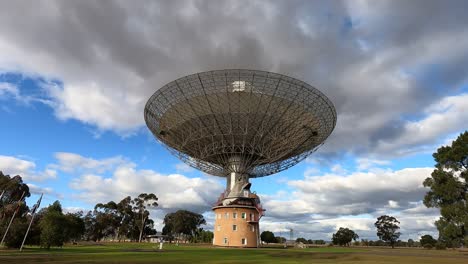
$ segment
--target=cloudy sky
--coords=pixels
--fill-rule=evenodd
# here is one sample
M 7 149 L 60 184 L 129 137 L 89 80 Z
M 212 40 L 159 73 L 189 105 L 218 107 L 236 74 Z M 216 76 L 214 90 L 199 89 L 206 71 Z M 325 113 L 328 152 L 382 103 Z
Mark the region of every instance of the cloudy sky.
M 142 192 L 153 192 L 160 198 L 160 207 L 152 213 L 161 231 L 161 217 L 166 213 L 181 208 L 204 213 L 211 227 L 213 216 L 209 208 L 225 187 L 221 178 L 205 175 L 181 163 L 153 138 L 144 124 L 143 107 L 150 95 L 167 82 L 191 73 L 216 69 L 245 68 L 277 72 L 303 80 L 320 89 L 334 102 L 339 116 L 336 129 L 320 150 L 295 167 L 272 176 L 252 180 L 254 190 L 261 195 L 267 215 L 262 219 L 262 229 L 287 236 L 286 230 L 293 228 L 295 235 L 313 239 L 328 239 L 340 227 L 352 227 L 362 238 L 375 239 L 374 219 L 383 214 L 395 215 L 401 222 L 402 239 L 417 238 L 422 234 L 435 234 L 434 220 L 438 218 L 438 210 L 424 208 L 421 201 L 426 191 L 421 182 L 431 173 L 434 162 L 431 155 L 440 145 L 450 143 L 468 125 L 468 28 L 468 1 L 370 1 L 86 1 L 0 1 L 0 170 L 7 174 L 22 176 L 34 193 L 29 202 L 34 202 L 40 192 L 45 192 L 45 205 L 59 199 L 69 211 L 92 208 L 97 202 L 118 201 L 128 195 L 134 196 Z

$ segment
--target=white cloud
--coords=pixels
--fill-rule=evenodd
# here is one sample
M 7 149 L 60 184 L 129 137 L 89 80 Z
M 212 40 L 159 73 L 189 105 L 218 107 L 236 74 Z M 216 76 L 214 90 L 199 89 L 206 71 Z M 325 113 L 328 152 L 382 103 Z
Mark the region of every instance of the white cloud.
M 14 85 L 10 83 L 4 82 L 0 82 L 0 98 L 10 95 L 10 96 L 17 97 L 19 96 L 19 92 L 18 88 Z
M 28 171 L 33 169 L 36 167 L 35 163 L 30 161 L 19 159 L 15 157 L 9 156 L 0 156 L 0 163 L 3 170 L 5 170 L 4 173 L 20 173 Z
M 468 123 L 468 94 L 465 93 L 460 95 L 444 97 L 439 101 L 427 107 L 424 111 L 427 116 L 422 119 L 406 123 L 402 129 L 403 131 L 399 137 L 390 141 L 380 140 L 378 148 L 383 152 L 409 152 L 422 146 L 431 145 L 431 151 L 435 150 L 435 146 L 440 140 L 433 139 L 444 139 L 444 136 L 463 131 Z
M 167 175 L 161 174 L 152 170 L 138 170 L 135 163 L 126 162 L 113 169 L 111 177 L 105 177 L 98 174 L 86 173 L 74 179 L 70 182 L 70 187 L 80 192 L 74 197 L 92 204 L 113 200 L 117 202 L 129 195 L 134 197 L 141 193 L 148 192 L 155 193 L 159 199 L 159 208 L 164 210 L 187 209 L 198 212 L 203 212 L 209 210 L 217 198 L 219 193 L 223 192 L 223 186 L 213 178 L 189 178 L 180 174 L 171 174 Z M 111 159 L 94 160 L 100 162 Z M 76 171 L 75 167 L 69 169 Z
M 389 200 L 388 203 L 388 207 L 392 209 L 396 209 L 399 208 L 399 203 L 397 201 Z
M 27 184 L 29 188 L 31 194 L 38 194 L 36 195 L 43 194 L 48 194 L 55 195 L 55 193 L 53 189 L 49 187 L 41 187 L 34 184 L 29 183 Z
M 421 200 L 427 190 L 423 187 L 422 183 L 432 172 L 433 168 L 410 168 L 396 171 L 387 170 L 380 172 L 355 172 L 348 175 L 340 175 L 328 174 L 321 176 L 306 177 L 302 180 L 289 181 L 289 185 L 294 191 L 287 197 L 280 195 L 263 197 L 269 216 L 288 219 L 296 218 L 307 219 L 312 216 L 321 215 L 335 216 L 340 215 L 355 215 L 376 213 L 383 208 L 398 209 L 403 210 L 414 207 L 413 203 Z
M 54 179 L 58 176 L 55 170 L 47 168 L 43 171 L 39 171 L 39 172 L 35 170 L 36 166 L 34 162 L 17 158 L 12 156 L 6 156 L 0 155 L 0 170 L 5 174 L 16 175 L 20 175 L 25 182 L 29 182 L 31 181 L 36 182 L 43 181 L 49 179 Z
M 143 97 L 137 98 L 132 94 L 132 90 L 115 91 L 111 93 L 105 91 L 95 82 L 86 83 L 68 84 L 62 87 L 52 83 L 44 86 L 54 100 L 54 105 L 56 116 L 60 119 L 64 120 L 71 119 L 77 119 L 89 124 L 95 125 L 102 130 L 112 130 L 123 135 L 131 135 L 136 129 L 142 125 L 143 121 L 142 109 L 138 106 L 143 105 Z M 87 105 L 92 102 L 92 106 Z
M 339 164 L 336 164 L 332 166 L 330 170 L 331 170 L 332 173 L 339 174 L 339 175 L 346 174 L 348 171 L 345 169 Z
M 82 212 L 86 214 L 87 211 L 89 211 L 89 209 L 87 209 L 79 207 L 63 207 L 62 209 L 64 213 L 75 213 Z
M 74 153 L 62 152 L 56 152 L 55 157 L 59 163 L 50 166 L 68 173 L 79 171 L 92 171 L 97 173 L 101 173 L 115 169 L 118 166 L 127 162 L 123 157 L 119 156 L 103 159 L 99 160 L 82 156 Z
M 307 167 L 305 171 L 304 172 L 304 177 L 309 177 L 314 175 L 318 175 L 316 174 L 320 173 L 320 169 L 319 169 L 316 167 Z
M 195 169 L 194 168 L 190 166 L 185 163 L 184 163 L 180 162 L 182 163 L 177 163 L 175 166 L 176 171 L 182 173 L 187 173 L 195 171 Z
M 8 82 L 1 82 L 0 80 L 0 100 L 8 101 L 10 100 L 14 100 L 14 101 L 23 105 L 28 105 L 32 102 L 41 102 L 46 104 L 49 102 L 45 99 L 41 98 L 28 94 L 25 94 L 21 93 L 19 86 L 16 84 Z M 4 104 L 2 104 L 2 108 L 7 112 L 11 113 L 12 111 Z M 0 70 L 0 76 L 1 74 L 1 68 Z
M 390 164 L 390 161 L 386 160 L 382 160 L 367 158 L 357 158 L 356 161 L 357 165 L 357 169 L 361 171 L 371 169 L 377 166 L 388 165 Z
M 425 178 L 429 177 L 434 168 L 409 168 L 393 171 L 388 169 L 377 171 L 362 172 L 358 171 L 345 175 L 329 174 L 323 175 L 305 176 L 303 180 L 288 181 L 292 189 L 290 193 L 279 192 L 274 195 L 260 195 L 267 215 L 262 219 L 262 229 L 274 231 L 278 235 L 289 236 L 288 229 L 294 229 L 296 237 L 302 236 L 308 238 L 330 240 L 333 233 L 340 227 L 347 227 L 353 229 L 364 239 L 376 239 L 376 233 L 374 223 L 377 217 L 384 214 L 396 216 L 401 222 L 402 239 L 418 239 L 421 233 L 435 234 L 437 232 L 433 222 L 439 218 L 439 210 L 426 208 L 421 201 L 427 191 L 422 184 Z

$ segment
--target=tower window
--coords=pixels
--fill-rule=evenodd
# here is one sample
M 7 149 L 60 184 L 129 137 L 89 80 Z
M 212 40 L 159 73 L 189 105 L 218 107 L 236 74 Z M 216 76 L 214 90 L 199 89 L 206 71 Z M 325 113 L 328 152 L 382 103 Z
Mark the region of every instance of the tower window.
M 241 212 L 241 217 L 242 219 L 246 219 L 246 214 L 244 211 L 242 214 Z
M 247 239 L 246 238 L 242 238 L 241 241 L 242 245 L 246 245 L 247 243 Z
M 224 240 L 224 244 L 228 244 L 228 240 L 225 236 Z
M 237 225 L 233 225 L 233 227 L 232 225 L 233 231 L 237 231 Z
M 233 218 L 236 219 L 237 217 L 237 213 L 233 213 Z

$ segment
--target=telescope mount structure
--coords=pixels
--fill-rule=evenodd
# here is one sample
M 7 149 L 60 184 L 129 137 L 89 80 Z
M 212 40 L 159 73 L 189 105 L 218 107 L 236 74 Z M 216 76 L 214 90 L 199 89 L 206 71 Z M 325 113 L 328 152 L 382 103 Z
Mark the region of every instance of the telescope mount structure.
M 189 165 L 211 175 L 227 178 L 226 188 L 212 208 L 215 214 L 214 235 L 213 245 L 231 247 L 258 247 L 260 240 L 259 222 L 264 213 L 259 197 L 251 191 L 250 178 L 264 177 L 284 170 L 298 163 L 319 148 L 332 132 L 336 124 L 337 116 L 332 102 L 321 92 L 305 82 L 280 74 L 254 70 L 231 69 L 202 72 L 180 78 L 167 84 L 155 92 L 147 102 L 144 112 L 146 124 L 158 141 L 168 148 L 170 152 Z

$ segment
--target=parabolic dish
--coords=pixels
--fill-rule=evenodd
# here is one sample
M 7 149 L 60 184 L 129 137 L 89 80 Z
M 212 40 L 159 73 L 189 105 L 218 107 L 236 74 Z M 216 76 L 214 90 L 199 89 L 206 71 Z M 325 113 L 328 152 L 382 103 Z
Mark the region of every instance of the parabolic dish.
M 296 164 L 313 152 L 326 140 L 336 125 L 337 115 L 332 102 L 321 92 L 305 82 L 283 75 L 269 72 L 252 70 L 231 69 L 197 73 L 180 78 L 167 84 L 155 92 L 146 104 L 144 114 L 146 124 L 156 138 L 166 146 L 174 154 L 188 164 L 209 174 L 224 177 L 233 171 L 247 174 L 251 177 L 262 177 L 284 170 Z

